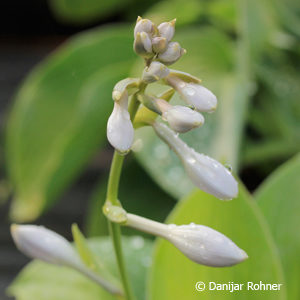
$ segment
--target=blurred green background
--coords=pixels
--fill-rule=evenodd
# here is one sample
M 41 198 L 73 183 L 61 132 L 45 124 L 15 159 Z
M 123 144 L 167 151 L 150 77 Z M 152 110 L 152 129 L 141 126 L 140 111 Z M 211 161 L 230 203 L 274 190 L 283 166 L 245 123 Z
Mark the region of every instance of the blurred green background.
M 140 129 L 136 134 L 140 147 L 126 162 L 121 184 L 120 198 L 127 210 L 162 222 L 175 207 L 168 220 L 179 224 L 193 221 L 213 227 L 226 234 L 250 254 L 250 259 L 242 265 L 222 271 L 192 264 L 164 242 L 156 242 L 151 269 L 150 262 L 136 272 L 143 280 L 135 289 L 141 300 L 145 296 L 145 280 L 150 299 L 197 299 L 201 296 L 194 291 L 193 286 L 196 281 L 214 280 L 243 282 L 249 280 L 257 281 L 284 282 L 284 290 L 279 293 L 205 294 L 206 299 L 300 299 L 298 283 L 300 275 L 300 195 L 300 100 L 300 2 L 295 0 L 156 0 L 148 1 L 126 0 L 59 0 L 39 1 L 32 0 L 25 3 L 18 1 L 3 1 L 1 23 L 1 109 L 0 172 L 1 232 L 0 269 L 1 299 L 7 299 L 4 290 L 27 260 L 16 251 L 10 240 L 8 229 L 10 222 L 33 222 L 47 226 L 70 238 L 70 224 L 77 222 L 87 237 L 106 236 L 107 230 L 106 223 L 101 213 L 112 150 L 106 140 L 106 121 L 112 109 L 111 91 L 116 82 L 128 76 L 140 76 L 143 66 L 132 50 L 133 32 L 136 17 L 140 15 L 157 23 L 177 18 L 175 39 L 187 50 L 187 54 L 172 67 L 198 76 L 218 96 L 219 106 L 215 114 L 207 115 L 205 126 L 180 136 L 192 147 L 231 166 L 241 181 L 240 196 L 228 204 L 199 191 L 194 191 L 178 160 L 149 128 Z M 71 293 L 72 280 L 65 283 L 64 293 L 55 290 L 56 282 L 51 281 L 49 267 L 30 264 L 9 290 L 9 294 L 21 300 L 34 299 L 83 299 L 82 289 Z M 93 286 L 85 299 L 111 299 Z M 127 235 L 138 234 L 129 230 L 123 230 Z M 79 283 L 84 279 L 72 274 Z M 154 86 L 151 91 L 157 91 L 162 87 Z M 41 290 L 49 290 L 47 298 Z M 147 257 L 141 252 L 141 260 Z M 184 201 L 177 203 L 184 196 Z

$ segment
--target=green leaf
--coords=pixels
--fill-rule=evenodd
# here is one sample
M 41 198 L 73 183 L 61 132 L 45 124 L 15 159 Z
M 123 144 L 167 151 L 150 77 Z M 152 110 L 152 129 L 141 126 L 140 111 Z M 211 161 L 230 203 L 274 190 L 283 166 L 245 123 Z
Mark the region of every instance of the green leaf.
M 69 268 L 56 266 L 37 261 L 33 261 L 26 266 L 8 289 L 8 294 L 16 298 L 16 300 L 77 300 L 96 300 L 101 299 L 105 300 L 116 299 L 100 287 L 76 271 Z M 150 254 L 152 249 L 152 243 L 148 240 L 136 236 L 132 237 L 123 238 L 125 260 L 129 268 L 128 268 L 130 279 L 134 286 L 134 289 L 137 299 L 145 299 L 145 276 L 151 260 Z M 105 265 L 115 276 L 119 275 L 115 261 L 114 253 L 111 242 L 109 238 L 90 239 L 89 244 L 95 256 L 99 257 L 105 264 Z
M 234 69 L 234 49 L 231 40 L 225 35 L 210 28 L 190 28 L 189 30 L 179 31 L 176 37 L 180 42 L 183 47 L 187 49 L 188 53 L 177 62 L 173 68 L 188 72 L 203 79 L 203 85 L 211 89 L 219 97 L 219 106 L 217 110 L 214 114 L 205 114 L 205 125 L 180 136 L 190 146 L 199 151 L 231 165 L 236 170 L 239 153 L 240 140 L 245 119 L 245 90 L 243 86 L 239 84 L 239 77 L 233 73 Z M 187 177 L 179 160 L 170 150 L 165 144 L 158 139 L 151 128 L 142 128 L 137 131 L 137 139 L 141 140 L 142 147 L 137 154 L 138 159 L 156 182 L 165 190 L 176 198 L 182 197 L 191 191 L 194 187 Z M 162 86 L 154 85 L 149 87 L 149 93 L 157 94 L 162 91 Z M 182 103 L 178 95 L 175 93 L 173 103 Z M 136 65 L 135 72 L 141 67 Z
M 78 253 L 81 259 L 90 270 L 96 271 L 97 269 L 97 262 L 94 258 L 93 254 L 90 249 L 84 236 L 79 229 L 77 224 L 73 224 L 72 227 L 72 233 L 75 245 Z
M 175 203 L 174 199 L 164 192 L 154 183 L 146 172 L 139 166 L 135 160 L 131 159 L 126 162 L 121 177 L 119 196 L 119 198 L 124 208 L 129 212 L 144 216 L 162 222 L 173 207 Z M 95 236 L 108 234 L 107 220 L 102 211 L 102 207 L 106 198 L 107 180 L 101 179 L 91 199 L 86 220 L 86 232 L 88 236 Z M 123 234 L 136 234 L 136 231 L 125 227 L 121 229 Z
M 32 72 L 23 85 L 18 94 L 8 122 L 6 145 L 6 163 L 15 192 L 11 213 L 12 218 L 18 221 L 27 221 L 35 219 L 54 201 L 83 168 L 89 159 L 106 139 L 106 121 L 112 109 L 111 91 L 115 83 L 126 75 L 134 57 L 132 53 L 132 38 L 127 28 L 114 27 L 91 31 L 73 38 L 52 55 Z
M 133 0 L 112 0 L 108 1 L 94 0 L 49 0 L 49 5 L 51 9 L 57 18 L 62 21 L 67 23 L 76 24 L 85 24 L 105 18 L 116 12 L 119 12 Z
M 241 186 L 238 198 L 228 202 L 221 201 L 212 196 L 200 191 L 196 191 L 179 203 L 168 219 L 168 223 L 185 224 L 192 222 L 208 226 L 221 232 L 230 238 L 240 247 L 246 251 L 249 256 L 248 260 L 236 266 L 225 268 L 215 268 L 199 265 L 191 261 L 166 240 L 159 240 L 155 248 L 154 262 L 150 277 L 149 287 L 150 299 L 156 300 L 199 299 L 216 299 L 220 300 L 227 299 L 286 299 L 284 282 L 281 265 L 268 227 L 256 204 Z M 227 291 L 211 291 L 207 289 L 200 293 L 195 290 L 195 284 L 202 280 L 208 288 L 209 282 L 222 283 L 234 282 L 244 284 L 244 290 L 232 292 Z M 280 291 L 247 291 L 247 282 L 259 283 L 260 281 L 267 283 L 276 283 L 283 284 Z
M 255 194 L 255 197 L 269 225 L 279 251 L 285 273 L 288 295 L 289 299 L 299 299 L 300 295 L 300 289 L 298 280 L 300 276 L 300 260 L 299 256 L 300 246 L 299 230 L 300 226 L 300 204 L 299 200 L 300 188 L 300 153 L 298 155 L 277 169 L 259 188 Z

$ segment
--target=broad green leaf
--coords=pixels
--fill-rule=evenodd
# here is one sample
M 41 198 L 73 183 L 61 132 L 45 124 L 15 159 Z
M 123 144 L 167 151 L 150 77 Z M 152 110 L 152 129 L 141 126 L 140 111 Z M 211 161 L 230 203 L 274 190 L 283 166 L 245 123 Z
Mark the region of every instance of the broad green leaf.
M 228 299 L 286 299 L 285 283 L 282 272 L 282 268 L 268 227 L 256 204 L 241 186 L 238 198 L 228 202 L 221 201 L 212 196 L 200 191 L 195 191 L 179 203 L 168 219 L 167 223 L 186 224 L 192 222 L 208 226 L 221 232 L 230 238 L 240 247 L 246 251 L 249 256 L 248 260 L 236 266 L 224 268 L 215 268 L 203 266 L 192 262 L 171 244 L 164 240 L 159 240 L 155 247 L 154 262 L 150 275 L 149 289 L 150 299 L 156 300 L 207 299 L 219 300 Z M 244 284 L 244 289 L 240 291 L 216 291 L 208 290 L 209 282 L 222 283 L 232 282 Z M 274 283 L 283 284 L 280 291 L 247 291 L 247 282 L 259 283 L 260 281 L 267 283 Z M 207 289 L 202 292 L 197 292 L 194 285 L 200 281 L 205 282 Z
M 190 28 L 189 30 L 179 31 L 175 40 L 179 40 L 182 46 L 187 49 L 188 53 L 179 60 L 172 68 L 186 71 L 203 79 L 203 85 L 211 89 L 219 97 L 219 106 L 217 110 L 214 114 L 205 114 L 205 123 L 201 128 L 195 129 L 185 134 L 179 136 L 198 151 L 209 155 L 225 163 L 232 165 L 234 169 L 237 167 L 239 145 L 243 127 L 245 106 L 246 101 L 245 96 L 246 90 L 243 85 L 239 84 L 239 80 L 238 75 L 234 75 L 234 49 L 231 40 L 225 35 L 210 28 Z M 163 142 L 158 139 L 151 128 L 141 128 L 137 133 L 137 139 L 140 139 L 141 148 L 137 155 L 140 162 L 151 175 L 156 182 L 168 192 L 176 198 L 181 197 L 192 190 L 193 186 L 187 177 L 178 159 Z M 156 94 L 162 90 L 162 86 L 154 85 L 149 87 L 150 93 Z M 177 93 L 174 97 L 173 103 L 182 103 Z M 133 71 L 137 73 L 141 66 L 137 65 Z
M 126 75 L 134 56 L 132 52 L 132 38 L 127 28 L 115 27 L 95 30 L 80 35 L 72 39 L 59 49 L 31 73 L 23 85 L 18 94 L 8 121 L 6 145 L 6 163 L 15 192 L 11 215 L 16 221 L 27 221 L 32 220 L 39 216 L 45 208 L 51 204 L 84 167 L 88 160 L 105 140 L 106 121 L 112 108 L 111 91 L 115 83 Z
M 56 266 L 37 261 L 33 261 L 26 266 L 8 289 L 8 294 L 15 297 L 18 300 L 82 300 L 97 300 L 101 299 L 106 300 L 116 299 L 111 296 L 100 287 L 87 279 L 79 273 L 69 268 Z M 152 248 L 152 243 L 148 240 L 136 236 L 132 237 L 123 238 L 123 242 L 125 259 L 128 269 L 131 282 L 132 282 L 137 299 L 145 299 L 145 278 L 151 259 L 150 255 Z M 105 262 L 105 266 L 117 277 L 118 273 L 111 242 L 109 238 L 99 238 L 89 240 L 89 245 L 95 255 Z
M 300 154 L 299 154 L 283 165 L 270 176 L 259 188 L 255 194 L 255 198 L 265 217 L 269 225 L 279 251 L 285 274 L 288 294 L 288 299 L 299 299 L 300 295 L 299 281 L 300 275 L 300 260 L 299 256 L 300 246 L 300 234 L 299 236 L 300 221 Z
M 126 161 L 121 177 L 119 196 L 119 198 L 124 208 L 129 212 L 144 216 L 162 222 L 173 207 L 175 203 L 174 199 L 164 192 L 154 183 L 146 172 L 139 166 L 135 160 L 129 158 L 129 161 Z M 107 180 L 101 180 L 91 199 L 86 220 L 86 234 L 89 236 L 95 236 L 108 234 L 107 220 L 102 211 L 102 207 L 106 198 Z M 125 227 L 121 229 L 123 234 L 136 234 L 136 231 Z
M 60 20 L 67 23 L 76 24 L 82 24 L 91 23 L 98 20 L 102 18 L 106 18 L 110 15 L 116 12 L 120 12 L 127 5 L 133 1 L 131 0 L 112 0 L 108 1 L 98 0 L 49 0 L 49 5 L 56 17 Z

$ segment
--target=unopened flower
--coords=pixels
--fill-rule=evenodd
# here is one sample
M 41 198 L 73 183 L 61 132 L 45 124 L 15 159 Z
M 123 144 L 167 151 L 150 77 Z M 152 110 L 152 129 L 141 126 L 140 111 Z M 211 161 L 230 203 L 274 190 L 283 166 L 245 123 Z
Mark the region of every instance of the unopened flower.
M 204 117 L 200 113 L 195 111 L 188 107 L 178 105 L 174 106 L 162 99 L 155 99 L 155 105 L 161 113 L 163 120 L 167 121 L 171 128 L 175 131 L 179 133 L 183 133 L 189 131 L 194 128 L 201 126 L 204 122 Z
M 135 28 L 134 29 L 134 36 L 136 39 L 137 34 L 143 32 L 147 33 L 148 35 L 152 37 L 155 34 L 156 30 L 155 26 L 152 21 L 151 21 L 148 19 L 144 19 L 140 17 L 138 17 Z
M 217 99 L 215 95 L 209 90 L 203 86 L 197 83 L 191 82 L 186 82 L 176 76 L 171 75 L 166 78 L 167 83 L 173 87 L 180 95 L 183 99 L 187 103 L 193 107 L 198 111 L 203 112 L 211 112 L 215 110 L 217 106 Z
M 127 221 L 126 225 L 133 228 L 152 234 L 165 238 L 181 251 L 185 255 L 194 262 L 205 265 L 215 267 L 222 267 L 231 266 L 240 263 L 248 258 L 246 252 L 241 249 L 227 237 L 221 233 L 213 229 L 203 225 L 197 225 L 192 223 L 188 225 L 182 225 L 178 226 L 173 224 L 168 225 L 160 223 L 135 215 L 127 213 Z
M 159 80 L 166 77 L 169 73 L 169 69 L 163 64 L 155 61 L 151 63 L 150 66 L 145 68 L 143 72 L 142 79 L 143 81 L 147 83 L 151 83 Z
M 169 65 L 175 63 L 182 55 L 186 53 L 186 50 L 182 48 L 178 42 L 170 42 L 168 45 L 166 50 L 158 55 L 158 60 L 162 62 L 167 65 Z
M 176 133 L 169 128 L 164 124 L 158 122 L 154 122 L 153 127 L 160 138 L 168 144 L 178 156 L 181 160 L 188 176 L 197 187 L 206 192 L 215 196 L 216 197 L 224 200 L 236 197 L 238 192 L 238 186 L 237 182 L 229 170 L 220 163 L 212 158 L 203 154 L 197 153 L 194 149 L 189 147 L 178 137 Z
M 175 19 L 169 22 L 165 22 L 161 23 L 158 27 L 158 31 L 161 37 L 162 37 L 166 38 L 169 43 L 172 39 L 174 35 L 175 31 L 175 27 L 176 19 Z
M 69 242 L 62 236 L 42 226 L 30 225 L 19 225 L 13 224 L 11 227 L 11 233 L 14 241 L 19 250 L 31 258 L 44 261 L 48 263 L 70 267 L 80 272 L 97 283 L 110 293 L 117 295 L 122 295 L 120 289 L 86 267 L 82 262 L 78 254 Z
M 165 51 L 167 46 L 167 39 L 163 37 L 156 37 L 152 38 L 152 47 L 154 52 L 157 53 L 161 53 Z
M 145 58 L 148 58 L 153 56 L 154 54 L 152 51 L 152 44 L 151 40 L 149 36 L 146 32 L 138 32 L 136 35 L 134 42 L 134 51 L 139 55 Z
M 125 153 L 129 151 L 134 139 L 134 129 L 132 123 L 130 119 L 130 115 L 128 111 L 128 94 L 126 90 L 119 101 L 115 101 L 113 111 L 108 120 L 107 127 L 107 137 L 111 145 L 117 150 L 122 153 Z
M 166 121 L 167 121 L 171 128 L 175 131 L 180 133 L 184 133 L 191 130 L 192 129 L 201 126 L 204 122 L 204 118 L 200 113 L 193 110 L 187 107 L 183 106 L 175 105 L 177 106 L 173 106 L 162 114 L 162 118 Z
M 69 242 L 63 237 L 53 231 L 49 230 L 42 226 L 28 225 L 12 225 L 11 230 L 12 236 L 16 245 L 17 245 L 18 249 L 30 257 L 38 259 L 54 264 L 61 265 L 76 266 L 80 265 L 80 261 L 78 256 L 73 248 Z

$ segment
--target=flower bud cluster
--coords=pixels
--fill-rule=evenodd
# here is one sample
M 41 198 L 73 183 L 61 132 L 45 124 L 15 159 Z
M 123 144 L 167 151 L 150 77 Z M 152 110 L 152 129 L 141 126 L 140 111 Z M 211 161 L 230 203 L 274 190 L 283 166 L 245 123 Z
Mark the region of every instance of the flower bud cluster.
M 167 122 L 169 126 L 159 121 L 155 121 L 155 114 L 151 113 L 152 119 L 140 121 L 152 125 L 155 132 L 179 157 L 187 174 L 196 186 L 206 192 L 220 199 L 229 200 L 237 196 L 238 192 L 238 186 L 237 182 L 228 169 L 217 161 L 203 154 L 198 153 L 179 138 L 178 133 L 184 133 L 204 124 L 204 116 L 200 113 L 213 112 L 217 106 L 217 98 L 213 93 L 201 84 L 201 80 L 188 73 L 167 68 L 169 65 L 177 61 L 185 51 L 177 42 L 171 42 L 175 32 L 175 21 L 161 23 L 157 28 L 150 20 L 139 17 L 134 30 L 134 49 L 136 53 L 144 58 L 146 64 L 139 83 L 129 78 L 121 81 L 114 87 L 113 98 L 116 103 L 108 124 L 108 138 L 111 144 L 119 151 L 124 152 L 130 149 L 133 139 L 133 131 L 127 108 L 128 96 L 132 88 L 138 86 L 139 90 L 135 95 L 135 99 L 146 108 L 159 115 L 163 121 Z M 222 234 L 206 226 L 193 224 L 180 226 L 163 224 L 128 213 L 121 208 L 107 203 L 104 207 L 104 213 L 110 221 L 124 225 L 165 238 L 173 244 L 184 254 L 194 262 L 209 266 L 220 267 L 230 266 L 241 262 L 248 257 L 246 253 L 238 247 L 228 238 Z M 159 95 L 150 95 L 144 92 L 146 86 L 157 81 L 172 88 Z M 187 105 L 187 106 L 169 104 L 175 90 Z
M 216 111 L 217 99 L 213 93 L 201 84 L 201 80 L 188 73 L 168 68 L 169 64 L 173 63 L 182 55 L 183 51 L 179 44 L 172 41 L 175 31 L 175 20 L 168 22 L 164 22 L 157 26 L 149 20 L 139 17 L 134 30 L 134 50 L 145 59 L 146 65 L 140 79 L 130 78 L 125 79 L 116 84 L 113 93 L 115 103 L 113 111 L 108 121 L 107 130 L 108 141 L 120 152 L 125 153 L 129 151 L 134 139 L 134 132 L 133 125 L 128 112 L 128 97 L 134 93 L 136 98 L 143 106 L 161 116 L 162 120 L 168 123 L 169 127 L 153 119 L 143 121 L 151 124 L 159 137 L 171 147 L 181 160 L 188 176 L 197 187 L 221 199 L 231 199 L 236 197 L 238 190 L 236 181 L 229 170 L 215 160 L 190 148 L 180 140 L 177 134 L 186 132 L 203 125 L 205 121 L 203 113 Z M 169 104 L 173 93 L 169 90 L 161 95 L 150 95 L 144 92 L 146 86 L 158 81 L 170 87 L 172 91 L 176 91 L 187 106 Z
M 176 19 L 169 22 L 164 22 L 157 26 L 149 20 L 138 17 L 134 31 L 134 51 L 139 55 L 145 59 L 149 59 L 154 58 L 159 61 L 166 65 L 170 65 L 176 62 L 182 55 L 186 53 L 185 49 L 181 48 L 180 44 L 177 42 L 172 42 L 172 39 L 175 33 L 175 27 Z

